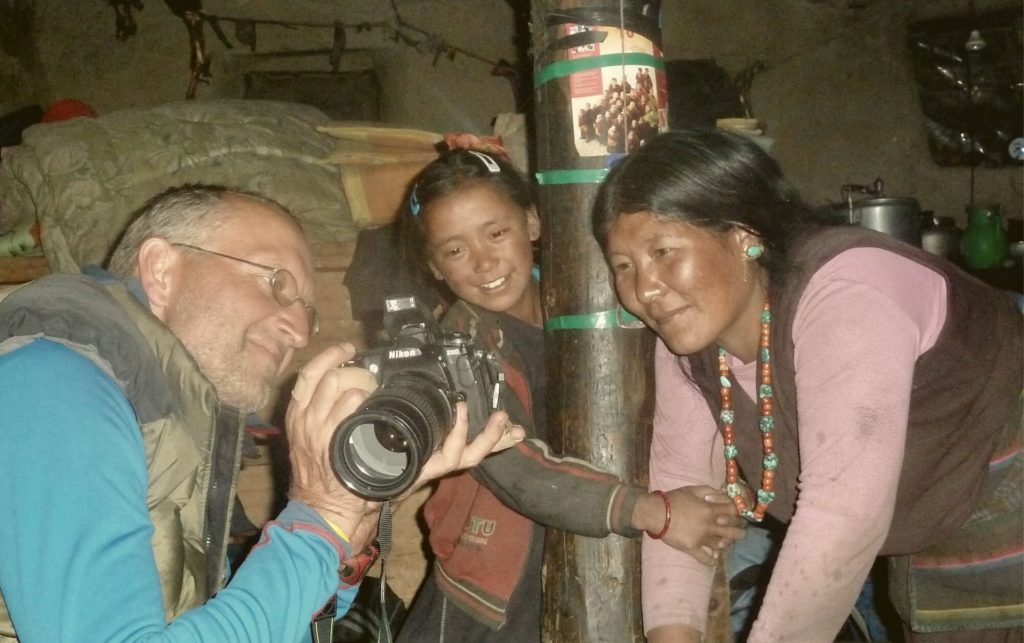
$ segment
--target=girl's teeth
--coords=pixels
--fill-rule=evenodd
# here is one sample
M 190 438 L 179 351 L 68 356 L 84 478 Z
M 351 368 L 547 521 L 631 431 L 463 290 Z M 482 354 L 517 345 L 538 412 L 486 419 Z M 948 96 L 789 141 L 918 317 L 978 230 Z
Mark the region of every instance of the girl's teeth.
M 506 277 L 503 277 L 482 285 L 481 287 L 485 289 L 493 289 L 498 287 L 504 283 Z

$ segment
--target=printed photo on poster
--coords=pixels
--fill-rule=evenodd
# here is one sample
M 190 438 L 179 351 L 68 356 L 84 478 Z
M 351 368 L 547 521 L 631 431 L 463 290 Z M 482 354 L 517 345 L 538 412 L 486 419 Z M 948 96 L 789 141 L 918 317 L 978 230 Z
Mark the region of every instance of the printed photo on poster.
M 632 65 L 626 64 L 586 70 L 571 74 L 570 80 L 576 148 L 581 157 L 635 152 L 648 139 L 664 129 L 667 122 L 667 84 L 663 70 L 649 65 Z M 630 32 L 623 32 L 617 28 L 569 25 L 568 34 L 585 30 L 605 32 L 600 41 L 570 50 L 568 56 L 571 60 L 613 53 L 644 53 L 660 58 L 661 54 L 649 40 Z

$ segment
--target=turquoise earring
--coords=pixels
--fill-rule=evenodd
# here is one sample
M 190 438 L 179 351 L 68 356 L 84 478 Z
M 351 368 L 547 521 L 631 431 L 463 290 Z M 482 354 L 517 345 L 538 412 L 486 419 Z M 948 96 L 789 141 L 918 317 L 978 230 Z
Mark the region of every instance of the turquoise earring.
M 753 260 L 756 260 L 764 254 L 764 250 L 763 246 L 759 245 L 753 245 L 746 247 L 744 251 L 746 258 Z

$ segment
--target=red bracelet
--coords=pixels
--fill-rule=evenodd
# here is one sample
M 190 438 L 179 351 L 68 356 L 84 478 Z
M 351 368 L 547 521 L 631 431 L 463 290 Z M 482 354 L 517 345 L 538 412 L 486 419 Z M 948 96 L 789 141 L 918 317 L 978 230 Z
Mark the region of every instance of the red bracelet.
M 658 540 L 664 537 L 668 531 L 671 523 L 672 513 L 671 504 L 668 495 L 663 491 L 659 490 L 655 490 L 651 492 L 661 497 L 665 507 L 665 521 L 660 531 L 656 534 L 647 531 L 648 535 L 653 539 Z

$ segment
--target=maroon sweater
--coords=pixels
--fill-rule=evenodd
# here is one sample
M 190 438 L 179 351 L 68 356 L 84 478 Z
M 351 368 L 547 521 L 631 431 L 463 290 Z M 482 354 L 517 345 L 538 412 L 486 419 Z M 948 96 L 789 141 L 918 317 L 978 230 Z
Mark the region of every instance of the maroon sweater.
M 529 551 L 534 522 L 588 536 L 604 537 L 611 532 L 636 537 L 640 534 L 629 527 L 632 510 L 641 489 L 624 485 L 615 477 L 577 459 L 554 457 L 533 430 L 531 395 L 526 379 L 524 362 L 505 338 L 498 316 L 460 301 L 446 314 L 445 327 L 471 333 L 479 344 L 496 354 L 502 361 L 510 394 L 504 396 L 503 403 L 513 421 L 527 428 L 527 439 L 515 447 L 486 458 L 475 470 L 443 479 L 423 510 L 430 529 L 430 543 L 436 558 L 436 580 L 447 597 L 482 622 L 496 628 L 505 622 L 507 604 L 522 575 Z

